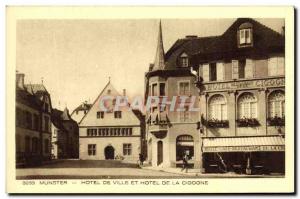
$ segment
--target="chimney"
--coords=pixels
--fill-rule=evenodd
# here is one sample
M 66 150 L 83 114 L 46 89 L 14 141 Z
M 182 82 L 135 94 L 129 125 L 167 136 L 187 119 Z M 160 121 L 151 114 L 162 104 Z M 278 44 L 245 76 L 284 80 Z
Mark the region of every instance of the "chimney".
M 123 89 L 123 96 L 126 96 L 126 89 Z
M 285 35 L 285 26 L 282 26 L 281 33 L 284 37 Z
M 21 73 L 18 73 L 17 71 L 16 76 L 16 85 L 18 88 L 25 89 L 24 82 L 24 80 L 25 74 Z

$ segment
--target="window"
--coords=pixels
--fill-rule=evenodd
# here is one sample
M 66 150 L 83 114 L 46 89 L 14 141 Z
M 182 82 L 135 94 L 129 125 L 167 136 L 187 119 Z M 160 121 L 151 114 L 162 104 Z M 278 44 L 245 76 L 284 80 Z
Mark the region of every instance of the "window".
M 111 94 L 111 90 L 109 88 L 107 91 L 108 96 L 109 95 Z
M 179 59 L 179 62 L 181 63 L 179 63 L 181 67 L 188 67 L 189 66 L 189 62 L 188 55 L 186 53 L 182 53 Z
M 32 129 L 32 114 L 28 111 L 26 111 L 26 127 L 30 129 Z
M 57 131 L 58 130 L 54 129 L 53 134 L 53 138 L 56 138 L 57 136 Z
M 129 135 L 132 136 L 132 128 L 129 128 Z
M 238 100 L 238 111 L 239 119 L 248 118 L 257 118 L 257 101 L 253 94 L 249 93 L 245 93 L 240 96 Z
M 21 126 L 22 124 L 22 110 L 20 108 L 16 108 L 16 126 Z
M 283 118 L 285 115 L 285 95 L 283 91 L 275 91 L 271 93 L 268 98 L 268 111 L 269 117 L 274 118 L 274 117 L 278 117 Z
M 120 111 L 115 111 L 114 114 L 114 118 L 122 118 L 122 112 Z
M 30 138 L 31 137 L 27 136 L 25 138 L 25 152 L 28 153 L 30 152 Z
M 180 82 L 179 85 L 179 95 L 189 96 L 188 95 L 190 94 L 189 87 L 189 82 Z
M 244 60 L 239 60 L 238 65 L 238 70 L 239 78 L 242 79 L 240 78 L 245 78 L 245 72 L 246 60 L 242 59 Z
M 272 57 L 268 59 L 268 75 L 271 76 L 283 75 L 285 74 L 284 63 L 285 62 L 284 57 Z
M 123 155 L 131 155 L 132 149 L 132 145 L 130 144 L 123 144 Z
M 187 122 L 189 119 L 189 115 L 190 117 L 189 112 L 189 107 L 187 106 L 185 106 L 183 111 L 180 111 L 179 113 L 180 117 L 180 121 L 183 122 Z
M 38 151 L 38 138 L 34 137 L 33 139 L 32 137 L 32 151 L 33 153 L 37 153 Z
M 209 101 L 209 119 L 226 120 L 227 120 L 227 105 L 225 99 L 222 95 L 217 94 L 217 95 L 212 96 Z
M 34 114 L 33 117 L 33 121 L 34 121 L 33 125 L 33 129 L 36 130 L 40 129 L 39 128 L 39 119 L 37 114 Z
M 95 156 L 96 154 L 96 144 L 88 144 L 88 155 L 91 156 Z
M 98 110 L 97 115 L 98 120 L 99 118 L 103 119 L 104 117 L 104 112 L 103 111 L 99 111 Z
M 209 80 L 212 81 L 216 81 L 217 79 L 217 72 L 216 63 L 210 63 L 209 66 Z
M 252 37 L 251 32 L 252 32 L 250 28 L 246 29 L 243 29 L 239 30 L 240 38 L 239 36 L 240 44 L 241 46 L 249 44 L 253 43 L 251 42 L 252 38 L 251 40 Z
M 49 153 L 49 141 L 50 140 L 46 139 L 44 141 L 44 151 L 45 153 Z
M 45 120 L 44 126 L 44 130 L 45 132 L 49 132 L 49 117 L 48 116 L 44 116 L 44 122 Z
M 87 136 L 91 136 L 91 129 L 87 129 Z
M 45 112 L 47 112 L 48 114 L 49 110 L 49 106 L 46 102 L 45 105 Z
M 152 84 L 152 96 L 157 96 L 157 91 L 158 93 L 157 88 L 157 84 L 155 83 L 156 84 Z
M 161 83 L 159 84 L 160 86 L 160 96 L 165 96 L 165 83 Z

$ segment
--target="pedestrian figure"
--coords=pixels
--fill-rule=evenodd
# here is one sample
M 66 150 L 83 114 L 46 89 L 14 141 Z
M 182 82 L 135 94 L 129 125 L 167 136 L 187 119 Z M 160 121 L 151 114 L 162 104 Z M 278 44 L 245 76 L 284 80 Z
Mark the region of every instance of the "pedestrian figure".
M 140 152 L 139 157 L 140 168 L 141 167 L 143 166 L 144 158 L 142 154 Z
M 180 171 L 184 171 L 184 169 L 187 174 L 188 170 L 188 155 L 185 153 L 183 157 L 183 163 L 182 170 Z

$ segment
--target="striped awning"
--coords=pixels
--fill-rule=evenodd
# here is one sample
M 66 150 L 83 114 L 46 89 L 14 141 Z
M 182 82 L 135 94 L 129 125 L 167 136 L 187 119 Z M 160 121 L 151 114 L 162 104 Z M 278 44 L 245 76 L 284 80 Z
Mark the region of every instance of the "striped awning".
M 285 149 L 285 145 L 284 138 L 281 136 L 261 136 L 259 137 L 233 137 L 225 138 L 227 137 L 217 138 L 204 138 L 203 141 L 203 146 L 202 148 L 203 152 L 239 152 L 272 151 L 284 151 Z

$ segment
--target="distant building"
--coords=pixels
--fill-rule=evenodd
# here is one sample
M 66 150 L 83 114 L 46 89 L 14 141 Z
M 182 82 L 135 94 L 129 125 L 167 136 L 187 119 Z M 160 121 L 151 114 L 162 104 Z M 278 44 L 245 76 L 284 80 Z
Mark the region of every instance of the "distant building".
M 76 108 L 75 109 L 71 114 L 72 119 L 76 121 L 78 123 L 80 122 L 85 115 L 89 110 L 91 108 L 92 104 L 90 104 L 86 101 L 85 101 Z
M 50 95 L 46 89 L 43 84 L 24 84 L 24 74 L 18 73 L 16 75 L 16 145 L 16 162 L 17 166 L 27 164 L 40 164 L 42 161 L 50 159 L 51 145 L 51 123 L 50 119 L 51 109 L 51 100 Z
M 118 159 L 123 159 L 129 161 L 137 161 L 141 152 L 142 138 L 144 135 L 144 116 L 138 111 L 131 111 L 126 108 L 126 110 L 113 111 L 112 109 L 105 112 L 99 108 L 100 101 L 103 96 L 112 96 L 114 99 L 109 101 L 108 104 L 113 105 L 115 97 L 120 95 L 115 89 L 110 82 L 109 82 L 96 99 L 90 109 L 79 124 L 79 158 L 84 160 L 89 159 L 99 160 Z
M 52 152 L 53 158 L 57 159 L 61 159 L 78 158 L 79 156 L 79 133 L 78 126 L 77 122 L 72 119 L 69 114 L 69 112 L 67 108 L 65 108 L 63 112 L 57 109 L 53 109 L 52 112 L 51 116 L 52 126 Z

